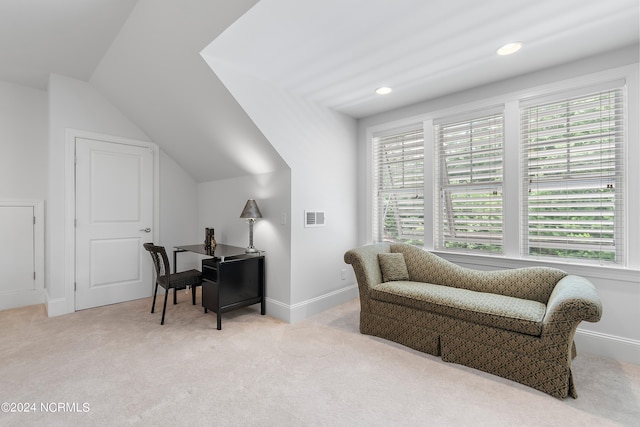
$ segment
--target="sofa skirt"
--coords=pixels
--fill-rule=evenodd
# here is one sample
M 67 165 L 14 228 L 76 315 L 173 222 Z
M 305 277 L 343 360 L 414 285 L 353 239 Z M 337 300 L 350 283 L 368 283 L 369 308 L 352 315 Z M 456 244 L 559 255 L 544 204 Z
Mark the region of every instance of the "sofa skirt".
M 577 397 L 571 372 L 571 361 L 575 354 L 574 342 L 552 341 L 532 336 L 475 324 L 441 315 L 421 311 L 402 306 L 375 300 L 368 300 L 369 310 L 360 310 L 360 332 L 386 339 L 435 356 L 441 356 L 443 361 L 455 363 L 470 367 L 520 383 L 561 399 L 568 396 Z

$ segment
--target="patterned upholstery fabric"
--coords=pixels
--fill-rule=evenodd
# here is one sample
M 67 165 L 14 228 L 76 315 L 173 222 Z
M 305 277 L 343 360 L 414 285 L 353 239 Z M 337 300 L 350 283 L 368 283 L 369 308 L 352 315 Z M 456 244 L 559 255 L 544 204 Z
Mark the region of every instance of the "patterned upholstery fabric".
M 414 246 L 396 244 L 391 246 L 391 251 L 403 253 L 409 273 L 410 280 L 461 288 L 481 292 L 487 292 L 536 301 L 546 304 L 557 282 L 568 274 L 560 270 L 544 267 L 535 267 L 493 271 L 483 271 L 464 268 Z
M 602 313 L 601 303 L 593 285 L 584 278 L 567 274 L 557 269 L 531 268 L 488 272 L 465 269 L 421 249 L 406 245 L 376 244 L 353 249 L 345 253 L 344 261 L 352 265 L 357 278 L 361 303 L 360 332 L 388 339 L 418 350 L 441 357 L 444 361 L 462 364 L 519 382 L 559 398 L 577 397 L 571 371 L 571 362 L 576 353 L 573 341 L 576 328 L 581 321 L 598 322 Z M 411 281 L 389 282 L 383 284 L 377 253 L 403 253 Z
M 380 267 L 384 282 L 409 280 L 409 276 L 403 254 L 401 253 L 382 253 L 378 255 Z
M 470 291 L 466 289 L 417 282 L 401 281 L 396 281 L 373 286 L 371 297 L 374 299 L 428 311 L 485 325 L 536 336 L 540 335 L 542 328 L 542 322 L 546 309 L 545 305 L 536 301 L 525 300 L 497 294 Z

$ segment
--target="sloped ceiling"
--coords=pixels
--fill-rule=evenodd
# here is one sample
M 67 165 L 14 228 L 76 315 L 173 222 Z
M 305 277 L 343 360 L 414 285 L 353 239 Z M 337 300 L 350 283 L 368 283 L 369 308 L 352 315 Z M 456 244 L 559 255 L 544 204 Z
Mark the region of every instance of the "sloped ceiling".
M 0 8 L 0 80 L 11 82 L 45 91 L 50 72 L 86 81 L 89 79 L 116 35 L 123 25 L 136 4 L 134 0 L 1 0 Z
M 216 50 L 210 53 L 234 68 L 353 117 L 359 118 L 619 48 L 639 44 L 639 0 L 333 0 L 313 1 L 285 0 L 20 0 L 0 1 L 0 79 L 42 89 L 50 72 L 91 82 L 96 87 L 199 182 L 267 172 L 288 167 L 199 55 L 216 38 Z M 497 57 L 494 50 L 503 43 L 516 40 L 526 43 L 521 51 L 511 57 Z M 392 86 L 394 91 L 383 98 L 372 93 L 380 85 Z
M 286 167 L 285 163 L 207 65 L 199 53 L 213 39 L 254 4 L 256 0 L 180 0 L 140 0 L 124 26 L 94 72 L 90 82 L 117 106 L 163 149 L 199 182 L 225 179 L 245 175 L 267 173 Z
M 202 52 L 237 69 L 340 112 L 359 118 L 591 56 L 639 42 L 639 0 L 458 0 L 436 1 L 414 0 L 327 0 L 315 2 L 302 2 L 298 0 L 262 0 Z M 518 53 L 506 57 L 497 55 L 496 51 L 502 44 L 519 40 L 525 45 Z M 379 97 L 374 91 L 382 85 L 394 88 L 391 94 Z

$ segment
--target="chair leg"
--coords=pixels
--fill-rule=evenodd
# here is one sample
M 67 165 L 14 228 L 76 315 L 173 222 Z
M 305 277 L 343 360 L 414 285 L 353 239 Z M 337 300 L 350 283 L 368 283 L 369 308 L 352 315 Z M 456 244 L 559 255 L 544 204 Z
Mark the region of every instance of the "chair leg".
M 154 313 L 155 304 L 156 300 L 156 296 L 158 287 L 158 283 L 156 281 L 155 286 L 155 287 L 153 299 L 151 313 Z
M 161 325 L 165 324 L 164 323 L 165 314 L 166 310 L 167 300 L 168 294 L 170 290 L 170 287 L 169 289 L 165 289 L 165 295 L 163 307 L 163 311 L 161 321 Z

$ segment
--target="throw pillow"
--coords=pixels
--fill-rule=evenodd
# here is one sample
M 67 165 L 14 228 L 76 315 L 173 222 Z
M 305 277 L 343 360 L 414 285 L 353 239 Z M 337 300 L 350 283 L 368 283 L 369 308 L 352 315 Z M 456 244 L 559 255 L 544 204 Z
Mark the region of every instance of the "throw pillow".
M 409 276 L 404 257 L 402 253 L 384 253 L 382 254 L 378 254 L 378 259 L 383 278 L 383 282 L 409 280 Z

